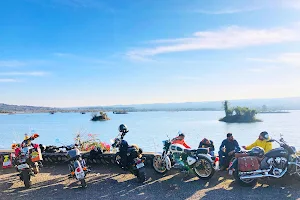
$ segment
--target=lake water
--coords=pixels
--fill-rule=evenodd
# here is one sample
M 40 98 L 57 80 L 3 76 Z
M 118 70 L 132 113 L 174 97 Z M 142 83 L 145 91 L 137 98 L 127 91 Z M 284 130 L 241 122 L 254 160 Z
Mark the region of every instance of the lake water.
M 74 140 L 75 134 L 80 132 L 86 135 L 89 133 L 97 134 L 100 140 L 108 142 L 118 134 L 118 125 L 122 123 L 126 124 L 130 131 L 125 138 L 130 144 L 137 144 L 146 151 L 154 151 L 158 152 L 162 151 L 162 140 L 167 139 L 167 135 L 172 138 L 176 136 L 179 130 L 186 134 L 186 142 L 191 146 L 196 148 L 201 140 L 206 137 L 214 141 L 217 149 L 224 138 L 226 138 L 226 134 L 231 131 L 241 146 L 250 144 L 256 139 L 261 131 L 268 131 L 271 137 L 278 138 L 282 132 L 286 141 L 295 146 L 300 150 L 300 111 L 292 111 L 291 113 L 275 114 L 258 114 L 257 118 L 262 119 L 264 122 L 245 124 L 228 124 L 218 121 L 224 114 L 224 112 L 214 111 L 191 111 L 189 112 L 138 112 L 122 115 L 107 113 L 111 120 L 95 122 L 90 121 L 91 113 L 84 114 L 76 113 L 57 113 L 53 115 L 47 113 L 41 114 L 28 114 L 0 115 L 0 148 L 10 148 L 12 141 L 22 141 L 25 132 L 29 133 L 33 129 L 41 135 L 36 142 L 48 145 L 52 144 L 61 145 L 54 142 L 58 139 L 65 144 L 71 144 Z

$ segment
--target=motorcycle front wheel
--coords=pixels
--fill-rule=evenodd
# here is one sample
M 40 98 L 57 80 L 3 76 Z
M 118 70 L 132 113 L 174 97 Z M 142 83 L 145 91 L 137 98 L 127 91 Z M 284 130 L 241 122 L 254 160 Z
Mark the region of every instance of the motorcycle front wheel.
M 163 174 L 166 173 L 167 169 L 166 166 L 166 162 L 163 160 L 161 155 L 155 155 L 153 159 L 153 167 L 157 173 Z
M 204 157 L 200 157 L 198 161 L 195 163 L 194 168 L 193 168 L 196 175 L 201 179 L 205 180 L 209 179 L 214 175 L 215 171 L 213 164 L 208 158 Z

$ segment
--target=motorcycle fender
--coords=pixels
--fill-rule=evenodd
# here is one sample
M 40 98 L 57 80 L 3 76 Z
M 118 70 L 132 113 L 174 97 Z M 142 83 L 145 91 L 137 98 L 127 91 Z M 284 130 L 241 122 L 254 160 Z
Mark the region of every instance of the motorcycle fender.
M 166 169 L 168 170 L 172 169 L 170 168 L 172 167 L 170 158 L 167 156 L 165 156 Z
M 237 169 L 238 163 L 238 159 L 234 159 L 230 165 L 229 164 L 228 170 L 233 170 Z
M 79 180 L 83 179 L 85 176 L 85 174 L 81 165 L 79 161 L 77 159 L 74 163 L 75 173 L 76 179 Z M 80 170 L 78 173 L 77 169 L 81 169 Z
M 208 160 L 212 163 L 214 163 L 214 162 L 211 157 L 210 155 L 206 154 L 199 154 L 197 155 L 198 159 L 202 157 L 204 157 L 208 159 L 210 159 Z

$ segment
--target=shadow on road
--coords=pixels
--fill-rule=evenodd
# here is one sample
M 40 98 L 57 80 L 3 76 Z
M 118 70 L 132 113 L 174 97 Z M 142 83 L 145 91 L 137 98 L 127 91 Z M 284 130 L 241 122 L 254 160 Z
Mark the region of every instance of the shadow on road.
M 32 179 L 34 185 L 29 189 L 24 189 L 23 183 L 13 174 L 4 174 L 0 175 L 1 179 L 1 186 L 0 184 L 1 194 L 0 199 L 24 199 L 24 197 L 32 199 L 61 199 L 107 199 L 166 199 L 241 199 L 284 199 L 288 198 L 295 199 L 300 197 L 300 193 L 298 190 L 299 183 L 286 178 L 286 180 L 272 180 L 261 182 L 253 188 L 248 188 L 242 187 L 234 183 L 231 178 L 227 176 L 225 172 L 218 172 L 211 180 L 207 181 L 200 180 L 192 174 L 187 176 L 176 171 L 169 172 L 164 176 L 156 173 L 150 168 L 146 168 L 147 177 L 147 181 L 142 184 L 138 183 L 136 178 L 132 175 L 123 171 L 117 167 L 104 168 L 100 167 L 94 167 L 92 173 L 88 174 L 86 179 L 88 186 L 86 189 L 81 188 L 79 181 L 67 178 L 68 170 L 67 166 L 58 166 L 56 167 L 46 167 L 41 170 L 41 173 Z

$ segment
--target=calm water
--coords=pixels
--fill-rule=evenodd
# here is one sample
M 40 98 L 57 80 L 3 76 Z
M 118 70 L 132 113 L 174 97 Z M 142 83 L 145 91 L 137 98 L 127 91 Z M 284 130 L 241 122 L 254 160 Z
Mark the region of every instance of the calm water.
M 25 132 L 29 133 L 32 129 L 38 132 L 41 136 L 36 142 L 48 145 L 51 144 L 60 145 L 54 142 L 58 139 L 65 144 L 72 144 L 76 133 L 80 132 L 86 135 L 89 133 L 96 134 L 103 141 L 108 142 L 118 134 L 118 124 L 125 123 L 130 131 L 126 136 L 127 142 L 137 144 L 142 147 L 145 151 L 162 151 L 162 140 L 167 139 L 167 136 L 172 137 L 176 136 L 179 130 L 186 133 L 186 142 L 191 146 L 196 148 L 203 136 L 213 140 L 218 148 L 225 136 L 227 132 L 232 132 L 241 145 L 247 145 L 255 140 L 260 132 L 265 130 L 269 132 L 272 137 L 278 138 L 281 132 L 286 140 L 295 146 L 300 150 L 300 111 L 295 111 L 285 114 L 261 114 L 256 116 L 264 122 L 248 124 L 228 124 L 218 121 L 224 114 L 224 112 L 207 111 L 203 112 L 191 111 L 193 112 L 144 112 L 130 113 L 127 115 L 116 115 L 109 113 L 110 121 L 96 122 L 90 121 L 91 115 L 90 113 L 83 115 L 79 113 L 57 113 L 53 115 L 47 114 L 30 114 L 0 115 L 0 148 L 9 148 L 13 141 L 22 141 Z

